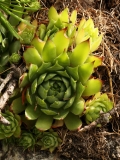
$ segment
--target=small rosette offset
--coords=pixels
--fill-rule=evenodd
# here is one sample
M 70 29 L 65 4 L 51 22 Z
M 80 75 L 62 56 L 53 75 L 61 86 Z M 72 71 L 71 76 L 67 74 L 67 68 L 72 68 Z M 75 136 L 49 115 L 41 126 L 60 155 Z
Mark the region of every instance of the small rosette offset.
M 101 113 L 105 113 L 109 111 L 113 108 L 113 102 L 111 101 L 110 100 L 107 95 L 108 94 L 103 93 L 105 94 L 101 94 L 100 92 L 96 94 L 93 99 L 86 102 L 86 108 L 85 115 L 85 119 L 88 124 L 92 122 L 93 121 L 94 121 L 99 117 Z

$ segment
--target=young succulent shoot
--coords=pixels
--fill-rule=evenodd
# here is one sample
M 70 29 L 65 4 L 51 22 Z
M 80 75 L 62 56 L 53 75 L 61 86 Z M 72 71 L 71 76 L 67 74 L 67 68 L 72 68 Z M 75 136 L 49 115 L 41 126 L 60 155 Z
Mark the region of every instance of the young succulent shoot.
M 39 130 L 44 131 L 49 129 L 52 127 L 53 123 L 57 121 L 53 127 L 62 125 L 61 121 L 63 121 L 66 126 L 69 130 L 79 130 L 82 124 L 82 120 L 80 118 L 83 114 L 85 107 L 85 102 L 84 97 L 92 96 L 101 90 L 102 84 L 102 80 L 95 78 L 91 78 L 93 72 L 95 68 L 101 65 L 102 59 L 94 56 L 91 54 L 90 41 L 90 37 L 79 43 L 75 43 L 78 25 L 77 27 L 76 22 L 76 11 L 73 11 L 69 18 L 68 9 L 65 9 L 62 13 L 58 14 L 54 7 L 51 7 L 49 11 L 49 22 L 48 26 L 42 25 L 42 29 L 38 27 L 40 32 L 40 37 L 35 36 L 31 42 L 31 46 L 27 47 L 23 54 L 24 61 L 25 61 L 28 68 L 28 72 L 24 73 L 20 78 L 19 85 L 22 90 L 22 99 L 26 106 L 25 115 L 28 120 L 37 120 L 35 125 Z M 13 113 L 16 108 L 12 103 Z M 50 29 L 57 26 L 57 29 L 52 30 Z
M 56 131 L 55 133 L 53 130 L 48 130 L 50 131 L 44 132 L 43 133 L 41 136 L 41 137 L 36 144 L 40 146 L 41 146 L 41 150 L 45 150 L 47 149 L 52 153 L 58 146 L 59 148 L 59 144 L 60 145 L 62 141 L 59 137 Z
M 18 34 L 22 37 L 21 38 L 20 42 L 23 44 L 30 44 L 35 35 L 37 26 L 37 20 L 33 20 L 35 21 L 32 21 L 32 26 L 26 25 L 25 23 L 21 22 L 18 27 L 18 32 L 19 30 Z M 29 17 L 25 17 L 28 19 L 29 19 L 29 23 L 30 21 L 30 20 Z
M 102 94 L 100 92 L 96 94 L 93 98 L 93 99 L 87 101 L 86 104 L 86 109 L 84 114 L 87 125 L 88 124 L 94 121 L 99 117 L 101 113 L 105 113 L 109 111 L 113 108 L 113 103 L 108 97 L 106 93 Z
M 98 28 L 95 28 L 94 25 L 93 20 L 90 18 L 87 20 L 83 18 L 80 22 L 79 24 L 76 24 L 77 15 L 77 11 L 75 10 L 72 12 L 70 16 L 69 17 L 69 12 L 68 8 L 64 9 L 59 15 L 54 7 L 51 7 L 49 10 L 48 15 L 49 19 L 49 23 L 47 27 L 43 24 L 42 23 L 39 27 L 39 33 L 40 39 L 45 40 L 49 37 L 50 38 L 54 36 L 54 35 L 57 31 L 67 27 L 67 33 L 66 31 L 67 36 L 71 38 L 70 40 L 70 44 L 73 43 L 76 45 L 89 39 L 90 47 L 90 52 L 97 50 L 102 40 L 103 34 L 99 34 Z
M 2 113 L 2 117 L 3 116 L 11 123 L 9 125 L 1 124 L 0 122 L 0 139 L 3 139 L 8 138 L 12 136 L 17 137 L 19 137 L 21 133 L 21 127 L 20 129 L 21 121 L 20 116 L 12 113 L 11 112 L 7 110 L 5 113 Z
M 98 28 L 94 28 L 94 24 L 92 19 L 90 17 L 88 20 L 82 19 L 79 24 L 78 26 L 78 30 L 76 36 L 76 44 L 78 44 L 88 39 L 90 39 L 90 52 L 93 52 L 98 49 L 99 46 L 102 40 L 103 34 L 98 35 L 100 34 L 99 33 Z
M 11 63 L 18 64 L 21 58 L 20 54 L 16 53 L 13 53 L 9 58 L 9 62 Z
M 23 147 L 24 151 L 27 149 L 32 149 L 33 151 L 35 144 L 35 140 L 32 134 L 32 133 L 27 132 L 23 132 L 19 138 L 16 138 L 16 142 L 17 146 L 22 147 Z

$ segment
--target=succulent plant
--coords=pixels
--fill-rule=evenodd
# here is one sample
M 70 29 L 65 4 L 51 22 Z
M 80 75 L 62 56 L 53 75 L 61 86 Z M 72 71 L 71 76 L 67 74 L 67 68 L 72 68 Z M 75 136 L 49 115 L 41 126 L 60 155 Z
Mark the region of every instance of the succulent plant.
M 20 127 L 21 121 L 20 116 L 12 113 L 8 111 L 4 112 L 6 113 L 1 113 L 10 123 L 10 125 L 0 124 L 0 139 L 4 139 L 12 136 L 17 137 L 19 137 L 21 133 L 21 128 Z
M 105 113 L 109 111 L 113 108 L 113 102 L 111 101 L 110 100 L 107 95 L 106 93 L 102 94 L 100 92 L 96 94 L 93 98 L 93 99 L 86 101 L 86 106 L 85 115 L 85 119 L 88 124 L 92 122 L 93 121 L 94 121 L 99 117 L 101 113 Z
M 37 143 L 37 145 L 40 145 L 41 146 L 41 150 L 45 150 L 48 149 L 51 153 L 60 145 L 62 141 L 59 137 L 56 131 L 55 133 L 53 130 L 50 130 L 46 132 L 42 132 L 44 133 L 42 134 L 40 139 Z
M 37 20 L 33 20 L 31 24 L 33 25 L 31 26 L 27 25 L 23 22 L 22 22 L 17 26 L 19 27 L 17 27 L 19 32 L 17 33 L 19 34 L 21 38 L 20 42 L 23 44 L 28 44 L 26 45 L 31 44 L 31 42 L 35 35 L 37 26 L 38 24 L 37 25 Z M 25 19 L 30 22 L 30 16 L 27 16 Z
M 17 138 L 16 141 L 17 146 L 25 148 L 24 149 L 24 150 L 29 149 L 27 148 L 33 149 L 35 145 L 35 140 L 32 134 L 28 132 L 23 132 L 20 137 L 21 138 Z
M 25 14 L 27 14 L 27 11 L 36 11 L 40 9 L 40 2 L 38 2 L 38 0 L 27 1 L 19 0 L 11 1 L 13 0 L 0 0 L 0 10 L 3 12 L 0 12 L 0 22 L 6 29 L 10 31 L 12 35 L 16 37 L 18 39 L 20 39 L 21 38 L 14 28 L 20 21 L 25 23 L 26 24 L 30 25 L 31 24 L 27 21 L 23 19 L 22 20 L 22 15 Z M 26 10 L 26 12 L 23 11 Z M 7 16 L 9 15 L 10 17 Z
M 79 24 L 76 24 L 77 12 L 75 9 L 71 14 L 71 16 L 69 16 L 69 12 L 68 8 L 64 9 L 59 15 L 54 7 L 51 7 L 49 10 L 48 15 L 49 19 L 49 23 L 47 27 L 43 24 L 40 25 L 38 30 L 38 34 L 41 40 L 47 40 L 48 36 L 50 38 L 54 36 L 54 35 L 57 31 L 67 27 L 67 31 L 66 32 L 67 36 L 71 38 L 70 43 L 70 44 L 75 42 L 75 44 L 78 44 L 89 39 L 90 43 L 90 52 L 92 52 L 96 50 L 99 46 L 102 40 L 103 34 L 99 35 L 99 33 L 98 28 L 94 28 L 94 24 L 92 19 L 90 18 L 87 20 L 84 18 L 81 20 Z
M 20 41 L 16 40 L 18 41 L 14 41 L 10 39 L 12 38 L 8 37 L 9 32 L 8 34 L 7 32 L 5 36 L 4 34 L 5 38 L 6 39 L 7 39 L 5 44 L 3 46 L 1 42 L 0 47 L 1 47 L 0 52 L 0 72 L 1 72 L 8 68 L 9 67 L 8 62 L 14 63 L 18 63 L 17 62 L 21 57 L 18 53 L 18 52 L 21 47 Z
M 9 62 L 12 63 L 16 64 L 19 63 L 19 62 L 21 58 L 21 56 L 17 53 L 13 53 L 9 58 Z
M 93 78 L 91 76 L 97 66 L 101 65 L 102 59 L 94 56 L 91 53 L 91 39 L 93 39 L 96 45 L 92 48 L 92 51 L 97 49 L 100 43 L 98 40 L 98 34 L 93 38 L 93 32 L 97 30 L 92 26 L 92 31 L 87 32 L 86 28 L 90 28 L 89 25 L 87 26 L 88 21 L 85 22 L 86 26 L 82 28 L 84 35 L 81 40 L 79 40 L 80 36 L 78 31 L 80 28 L 82 22 L 78 25 L 76 25 L 76 11 L 73 11 L 69 18 L 68 9 L 66 9 L 58 15 L 56 11 L 52 6 L 49 11 L 49 23 L 47 27 L 43 24 L 38 27 L 39 28 L 37 34 L 40 37 L 36 36 L 31 42 L 31 46 L 27 47 L 23 54 L 24 60 L 28 68 L 28 72 L 24 73 L 20 78 L 19 85 L 22 90 L 22 102 L 26 107 L 22 109 L 25 110 L 25 115 L 28 120 L 36 120 L 35 126 L 40 130 L 46 130 L 50 129 L 55 121 L 54 126 L 60 126 L 62 119 L 69 130 L 73 130 L 81 128 L 82 122 L 80 118 L 83 114 L 85 103 L 84 97 L 88 97 L 95 94 L 100 91 L 102 84 L 101 80 Z M 14 113 L 15 107 L 16 108 L 14 104 L 16 100 L 12 102 L 11 108 Z M 89 36 L 84 41 L 85 35 Z M 93 22 L 89 21 L 93 24 Z
M 42 132 L 35 127 L 34 126 L 31 130 L 31 132 L 33 135 L 36 141 L 40 138 L 41 138 L 41 137 L 43 133 L 44 132 Z

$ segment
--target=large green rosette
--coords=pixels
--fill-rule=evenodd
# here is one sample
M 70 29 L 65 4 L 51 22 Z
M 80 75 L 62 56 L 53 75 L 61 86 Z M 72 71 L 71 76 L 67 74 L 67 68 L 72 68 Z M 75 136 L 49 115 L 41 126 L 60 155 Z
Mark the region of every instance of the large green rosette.
M 69 130 L 75 130 L 81 128 L 82 122 L 80 118 L 83 114 L 85 107 L 85 102 L 84 98 L 86 98 L 95 94 L 101 90 L 102 84 L 101 80 L 95 78 L 91 78 L 93 72 L 95 68 L 101 64 L 101 59 L 92 55 L 91 52 L 91 42 L 90 38 L 95 34 L 90 34 L 87 30 L 85 26 L 81 28 L 86 33 L 83 37 L 84 38 L 87 33 L 89 37 L 84 40 L 79 40 L 77 36 L 82 24 L 76 25 L 76 11 L 73 11 L 70 17 L 68 15 L 68 8 L 59 14 L 56 11 L 54 7 L 51 7 L 49 11 L 49 24 L 46 26 L 43 24 L 39 26 L 37 34 L 31 42 L 31 46 L 28 46 L 24 52 L 23 55 L 24 60 L 28 68 L 28 72 L 24 73 L 20 78 L 19 85 L 22 91 L 22 103 L 26 107 L 22 107 L 25 112 L 25 117 L 29 120 L 36 120 L 35 126 L 40 130 L 44 131 L 50 129 L 52 126 L 57 127 L 62 125 L 61 120 Z M 11 107 L 13 111 L 16 110 L 15 104 L 13 100 Z M 94 38 L 94 42 L 98 37 L 98 33 Z M 92 29 L 94 30 L 94 26 Z M 76 42 L 76 38 L 78 39 Z

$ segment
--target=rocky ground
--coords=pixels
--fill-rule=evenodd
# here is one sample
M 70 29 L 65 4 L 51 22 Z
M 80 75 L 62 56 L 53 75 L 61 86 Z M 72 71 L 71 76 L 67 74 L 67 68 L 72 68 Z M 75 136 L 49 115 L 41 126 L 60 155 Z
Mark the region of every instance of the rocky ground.
M 99 28 L 100 32 L 104 32 L 104 38 L 102 43 L 99 49 L 95 54 L 99 55 L 103 57 L 103 66 L 99 67 L 95 74 L 99 77 L 104 81 L 104 85 L 102 89 L 103 93 L 105 91 L 114 102 L 114 107 L 120 108 L 120 48 L 120 4 L 119 0 L 83 0 L 85 1 L 79 0 L 41 0 L 42 8 L 37 14 L 32 17 L 36 18 L 40 21 L 47 21 L 47 12 L 50 6 L 54 5 L 58 11 L 60 11 L 67 6 L 71 11 L 77 8 L 78 14 L 78 22 L 83 16 L 87 18 L 91 16 L 94 21 L 95 25 Z M 107 160 L 120 160 L 120 121 L 119 114 L 120 116 L 119 109 L 112 116 L 112 117 L 109 123 L 104 125 L 100 128 L 94 128 L 87 131 L 79 132 L 70 132 L 63 128 L 58 130 L 59 135 L 63 141 L 62 145 L 51 154 L 45 151 L 41 151 L 38 147 L 34 151 L 27 151 L 23 152 L 23 150 L 14 146 L 7 147 L 1 144 L 0 149 L 0 154 L 1 160 L 51 160 Z

